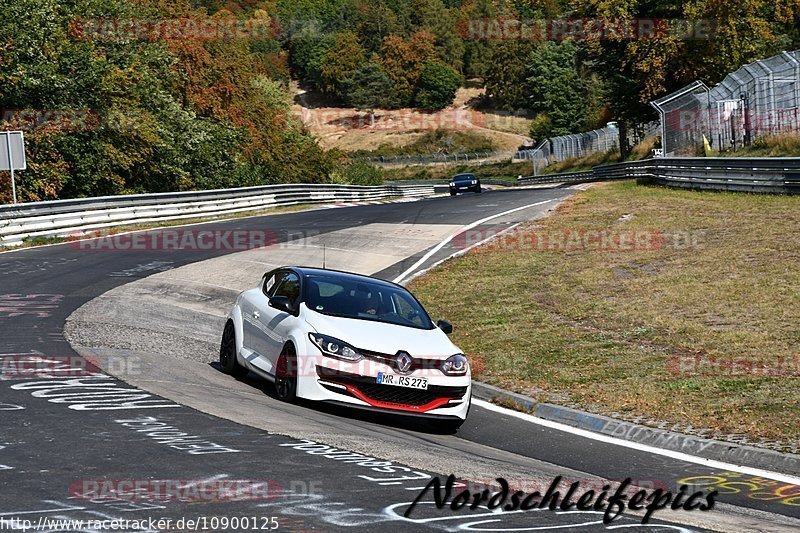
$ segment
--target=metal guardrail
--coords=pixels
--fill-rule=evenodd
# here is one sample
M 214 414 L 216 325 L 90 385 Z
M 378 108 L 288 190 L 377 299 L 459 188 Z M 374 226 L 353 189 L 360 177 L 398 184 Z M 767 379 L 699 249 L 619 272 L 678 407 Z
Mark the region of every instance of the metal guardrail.
M 597 166 L 590 171 L 526 177 L 517 181 L 521 183 L 570 183 L 623 179 L 645 179 L 666 186 L 698 189 L 787 194 L 800 194 L 800 158 L 661 158 Z
M 800 158 L 670 158 L 653 160 L 647 172 L 655 182 L 674 187 L 752 192 L 759 193 L 800 194 Z
M 567 173 L 554 174 L 539 176 L 534 176 L 519 178 L 517 181 L 518 184 L 525 184 L 564 183 L 573 182 L 577 183 L 589 181 L 596 181 L 598 178 L 591 169 L 586 171 Z
M 424 179 L 420 180 L 397 180 L 384 182 L 387 185 L 430 185 L 447 187 L 451 181 L 451 179 Z M 513 186 L 517 180 L 513 178 L 504 180 L 505 179 L 488 178 L 478 177 L 482 185 Z
M 208 217 L 252 211 L 270 207 L 320 203 L 347 202 L 384 199 L 390 197 L 412 197 L 434 195 L 434 186 L 428 185 L 400 186 L 396 185 L 366 186 L 319 184 L 291 184 L 216 190 L 117 196 L 50 201 L 0 206 L 0 245 L 7 246 L 19 245 L 27 238 L 80 235 L 93 231 L 116 226 L 192 218 Z

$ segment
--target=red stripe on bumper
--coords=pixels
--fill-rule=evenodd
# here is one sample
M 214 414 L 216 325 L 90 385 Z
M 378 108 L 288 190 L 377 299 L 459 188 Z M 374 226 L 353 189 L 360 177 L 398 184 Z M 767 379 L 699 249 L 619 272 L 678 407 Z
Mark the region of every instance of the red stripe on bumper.
M 448 403 L 452 398 L 438 398 L 426 404 L 418 406 L 378 401 L 368 397 L 355 388 L 349 385 L 346 385 L 347 390 L 356 397 L 367 403 L 371 406 L 375 407 L 391 409 L 412 412 L 426 412 L 444 405 Z

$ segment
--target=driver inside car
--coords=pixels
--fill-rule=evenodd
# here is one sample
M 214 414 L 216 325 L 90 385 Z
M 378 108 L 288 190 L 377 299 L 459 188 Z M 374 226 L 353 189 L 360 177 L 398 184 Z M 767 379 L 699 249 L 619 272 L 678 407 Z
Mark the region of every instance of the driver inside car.
M 380 307 L 380 301 L 377 295 L 372 294 L 369 298 L 368 297 L 364 303 L 362 312 L 372 315 L 377 315 Z

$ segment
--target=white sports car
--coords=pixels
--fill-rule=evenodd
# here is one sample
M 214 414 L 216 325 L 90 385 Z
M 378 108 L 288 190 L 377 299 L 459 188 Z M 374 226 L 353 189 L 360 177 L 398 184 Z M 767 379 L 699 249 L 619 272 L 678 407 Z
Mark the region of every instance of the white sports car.
M 441 320 L 435 325 L 417 299 L 402 286 L 371 277 L 325 269 L 298 267 L 282 267 L 265 274 L 258 286 L 240 293 L 225 324 L 220 351 L 220 365 L 225 372 L 240 377 L 250 371 L 275 383 L 277 395 L 283 401 L 293 401 L 296 397 L 436 419 L 436 426 L 456 430 L 467 417 L 471 398 L 470 368 L 467 359 L 448 338 L 453 326 Z

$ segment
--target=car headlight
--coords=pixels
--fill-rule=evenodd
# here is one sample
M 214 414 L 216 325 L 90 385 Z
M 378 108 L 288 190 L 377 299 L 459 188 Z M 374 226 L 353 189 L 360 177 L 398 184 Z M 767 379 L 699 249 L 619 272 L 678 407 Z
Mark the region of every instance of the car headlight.
M 348 361 L 356 361 L 360 360 L 362 356 L 355 348 L 340 340 L 329 336 L 316 333 L 309 333 L 309 338 L 322 352 L 325 356 L 341 359 Z
M 476 185 L 478 183 L 477 180 L 473 180 L 471 181 L 472 185 Z
M 462 376 L 466 374 L 468 367 L 467 358 L 462 354 L 457 354 L 450 357 L 442 364 L 441 369 L 444 374 L 450 376 Z
M 450 182 L 449 186 L 450 185 L 452 187 L 454 187 L 456 185 L 455 182 Z

